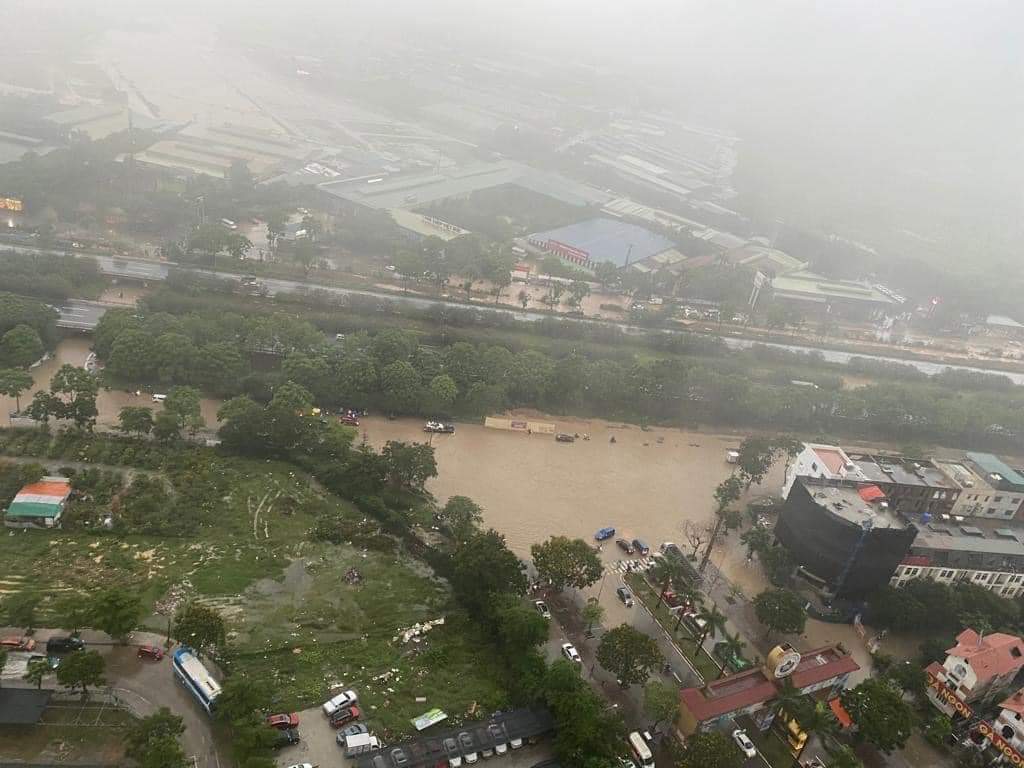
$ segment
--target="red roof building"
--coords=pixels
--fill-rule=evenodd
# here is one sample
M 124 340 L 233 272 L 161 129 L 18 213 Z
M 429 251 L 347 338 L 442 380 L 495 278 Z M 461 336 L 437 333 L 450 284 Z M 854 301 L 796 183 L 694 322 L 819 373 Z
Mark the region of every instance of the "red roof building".
M 981 698 L 991 690 L 1008 684 L 1024 666 L 1024 640 L 1016 636 L 1003 633 L 993 633 L 983 636 L 972 629 L 966 629 L 956 636 L 956 644 L 948 650 L 946 659 L 941 666 L 934 662 L 926 669 L 930 685 L 928 692 L 929 698 L 938 709 L 951 716 L 958 710 L 957 704 L 968 704 Z
M 683 689 L 680 693 L 680 729 L 688 734 L 713 728 L 718 720 L 749 714 L 765 729 L 769 726 L 774 715 L 773 702 L 785 677 L 777 677 L 764 668 L 754 668 L 713 681 L 704 686 Z M 826 698 L 832 698 L 843 689 L 850 674 L 860 668 L 852 656 L 833 645 L 798 654 L 799 660 L 787 675 L 794 687 L 805 693 L 826 692 Z

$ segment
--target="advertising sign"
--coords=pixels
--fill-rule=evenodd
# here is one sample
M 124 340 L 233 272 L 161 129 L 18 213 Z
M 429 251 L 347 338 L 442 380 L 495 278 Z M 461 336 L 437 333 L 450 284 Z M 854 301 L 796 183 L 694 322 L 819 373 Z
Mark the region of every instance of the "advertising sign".
M 970 719 L 973 714 L 971 707 L 964 702 L 958 697 L 954 691 L 930 672 L 926 672 L 929 687 L 934 690 L 934 695 L 941 701 L 954 708 L 956 714 L 966 719 Z

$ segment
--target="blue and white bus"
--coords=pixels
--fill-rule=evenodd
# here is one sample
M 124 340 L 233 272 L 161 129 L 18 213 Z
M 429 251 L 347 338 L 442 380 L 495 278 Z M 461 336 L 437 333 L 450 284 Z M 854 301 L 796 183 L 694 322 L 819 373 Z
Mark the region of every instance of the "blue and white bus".
M 197 656 L 192 648 L 182 646 L 172 654 L 172 668 L 176 679 L 188 689 L 208 713 L 212 713 L 217 698 L 221 691 L 221 687 Z

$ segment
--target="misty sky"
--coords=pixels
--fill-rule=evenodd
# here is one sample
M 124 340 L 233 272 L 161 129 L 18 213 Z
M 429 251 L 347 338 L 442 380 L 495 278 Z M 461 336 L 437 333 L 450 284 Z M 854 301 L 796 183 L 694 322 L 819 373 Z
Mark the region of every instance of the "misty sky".
M 855 204 L 893 213 L 917 202 L 923 219 L 910 227 L 929 227 L 928 212 L 941 209 L 940 225 L 960 210 L 976 219 L 961 230 L 1008 228 L 1006 242 L 1013 238 L 1024 201 L 1024 66 L 1018 40 L 1024 25 L 1024 3 L 992 0 L 869 2 L 862 0 L 632 0 L 625 2 L 519 0 L 513 3 L 398 0 L 294 0 L 288 3 L 243 0 L 117 1 L 103 4 L 101 15 L 77 2 L 0 0 L 7 31 L 0 31 L 0 43 L 63 33 L 62 45 L 91 24 L 158 26 L 168 15 L 195 17 L 202 24 L 216 23 L 225 42 L 297 49 L 336 58 L 402 45 L 437 51 L 439 63 L 456 54 L 541 62 L 593 79 L 619 108 L 662 108 L 701 123 L 736 130 L 755 157 L 761 177 L 777 178 L 780 196 L 799 186 L 809 199 L 820 197 L 819 186 L 855 197 Z M 984 219 L 986 209 L 1001 217 L 997 227 Z M 833 212 L 824 210 L 819 215 L 825 223 Z

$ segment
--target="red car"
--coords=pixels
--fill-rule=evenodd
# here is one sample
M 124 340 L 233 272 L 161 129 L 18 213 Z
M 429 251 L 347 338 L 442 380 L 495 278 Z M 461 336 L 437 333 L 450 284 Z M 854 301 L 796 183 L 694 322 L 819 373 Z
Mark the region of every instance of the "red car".
M 299 717 L 297 713 L 293 713 L 287 714 L 283 713 L 281 714 L 275 714 L 267 716 L 266 721 L 269 726 L 283 730 L 295 728 L 299 725 Z
M 330 718 L 330 725 L 335 728 L 339 728 L 360 718 L 361 716 L 361 711 L 358 706 L 350 706 L 337 711 Z
M 344 425 L 351 426 L 359 426 L 359 421 L 355 416 L 347 415 L 343 415 L 339 417 L 340 423 Z
M 140 659 L 150 659 L 156 661 L 160 661 L 164 656 L 164 651 L 160 647 L 151 645 L 142 645 L 138 647 L 137 656 Z
M 34 639 L 28 637 L 14 636 L 0 638 L 0 647 L 8 648 L 12 648 L 16 650 L 27 651 L 31 651 L 35 649 L 36 643 Z

